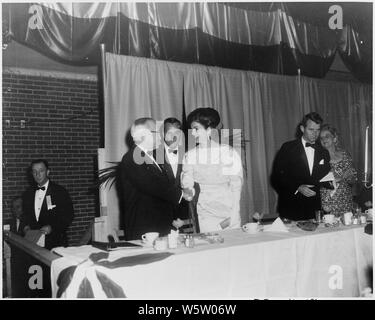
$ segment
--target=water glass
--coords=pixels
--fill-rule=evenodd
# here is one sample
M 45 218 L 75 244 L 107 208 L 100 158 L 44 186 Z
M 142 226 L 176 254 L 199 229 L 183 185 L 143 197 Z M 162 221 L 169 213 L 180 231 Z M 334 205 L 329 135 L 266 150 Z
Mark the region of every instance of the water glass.
M 321 223 L 322 221 L 323 211 L 321 210 L 316 210 L 315 213 L 315 220 L 317 223 Z

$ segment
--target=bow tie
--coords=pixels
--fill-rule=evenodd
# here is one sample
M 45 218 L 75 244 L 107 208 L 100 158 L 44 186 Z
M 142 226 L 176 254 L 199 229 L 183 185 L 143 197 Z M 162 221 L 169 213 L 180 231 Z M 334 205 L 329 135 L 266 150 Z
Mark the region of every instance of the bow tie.
M 43 187 L 45 186 L 41 187 L 38 186 L 37 185 L 36 190 L 40 190 L 39 189 L 43 191 L 47 188 Z
M 308 148 L 306 147 L 310 147 L 314 149 L 317 147 L 315 146 L 317 145 L 313 144 L 306 142 L 306 143 L 305 147 Z
M 172 153 L 176 155 L 177 155 L 177 149 L 173 150 L 174 149 L 168 149 L 168 153 Z

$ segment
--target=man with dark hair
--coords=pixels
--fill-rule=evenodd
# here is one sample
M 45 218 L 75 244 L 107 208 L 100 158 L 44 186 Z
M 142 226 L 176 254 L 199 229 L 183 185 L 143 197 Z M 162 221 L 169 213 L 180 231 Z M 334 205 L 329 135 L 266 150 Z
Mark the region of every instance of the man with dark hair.
M 155 151 L 160 145 L 161 141 L 159 132 L 156 129 L 156 122 L 151 118 L 136 119 L 131 128 L 131 135 L 135 144 L 123 157 L 120 166 L 122 191 L 123 195 L 121 196 L 123 221 L 126 240 L 131 240 L 140 239 L 144 233 L 151 232 L 158 232 L 162 235 L 168 234 L 172 227 L 174 208 L 181 202 L 182 198 L 190 199 L 195 195 L 193 190 L 183 190 L 170 181 L 162 166 L 156 160 L 155 155 Z
M 318 141 L 320 131 L 320 127 L 323 121 L 318 113 L 313 112 L 304 116 L 299 126 L 301 137 L 295 140 L 284 143 L 277 154 L 275 159 L 271 176 L 271 183 L 279 195 L 278 202 L 278 212 L 281 218 L 293 220 L 305 220 L 315 218 L 315 211 L 321 208 L 320 194 L 319 190 L 320 186 L 330 187 L 329 183 L 323 183 L 319 181 L 330 171 L 330 159 L 328 151 L 321 146 Z
M 156 152 L 156 159 L 157 161 L 166 173 L 169 180 L 176 188 L 181 188 L 181 184 L 180 180 L 182 169 L 182 164 L 185 151 L 185 144 L 184 135 L 182 131 L 182 123 L 177 119 L 172 117 L 164 120 L 163 127 L 163 134 L 164 142 Z M 188 207 L 188 203 L 186 200 L 182 199 L 180 203 L 174 207 L 174 221 L 173 225 L 176 227 L 180 227 L 184 224 L 182 220 L 189 218 Z
M 33 160 L 30 166 L 33 178 L 36 184 L 25 191 L 23 198 L 23 208 L 22 229 L 25 234 L 30 230 L 40 230 L 45 236 L 45 249 L 51 249 L 60 246 L 67 246 L 66 230 L 73 220 L 74 212 L 71 199 L 66 189 L 54 182 L 49 180 L 49 166 L 47 161 L 43 159 Z

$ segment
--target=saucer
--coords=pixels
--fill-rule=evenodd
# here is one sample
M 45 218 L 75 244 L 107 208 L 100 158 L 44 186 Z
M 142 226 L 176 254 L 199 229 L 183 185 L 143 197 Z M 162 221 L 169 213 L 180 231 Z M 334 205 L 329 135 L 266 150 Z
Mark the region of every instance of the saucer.
M 146 242 L 142 240 L 141 243 L 143 247 L 149 247 L 149 248 L 153 247 L 153 243 Z

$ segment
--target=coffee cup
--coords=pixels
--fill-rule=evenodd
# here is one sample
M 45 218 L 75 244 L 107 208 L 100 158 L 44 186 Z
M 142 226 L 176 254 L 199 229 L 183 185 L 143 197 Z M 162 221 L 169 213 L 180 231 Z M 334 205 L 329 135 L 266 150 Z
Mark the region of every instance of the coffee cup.
M 157 232 L 149 232 L 142 235 L 142 241 L 147 245 L 148 245 L 152 246 L 155 240 L 159 237 L 159 233 Z
M 258 232 L 259 230 L 259 224 L 257 223 L 248 223 L 242 226 L 242 230 L 247 233 L 254 234 Z
M 324 223 L 333 224 L 335 220 L 335 216 L 332 214 L 327 214 L 323 216 L 323 219 Z

